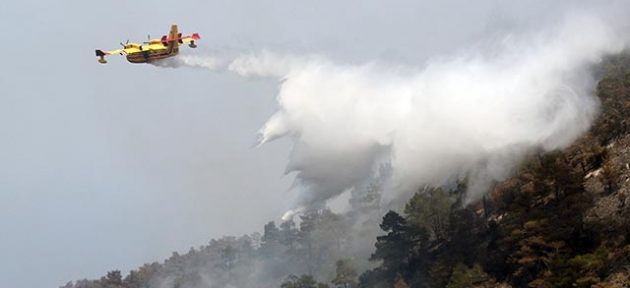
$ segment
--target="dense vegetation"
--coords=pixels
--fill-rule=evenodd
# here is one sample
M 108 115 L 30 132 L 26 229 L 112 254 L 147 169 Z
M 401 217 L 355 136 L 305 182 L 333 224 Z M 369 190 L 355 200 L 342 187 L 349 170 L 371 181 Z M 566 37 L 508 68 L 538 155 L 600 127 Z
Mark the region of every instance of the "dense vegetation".
M 331 287 L 625 287 L 630 281 L 630 208 L 628 204 L 630 168 L 630 136 L 628 122 L 630 114 L 630 56 L 626 54 L 607 59 L 599 69 L 600 80 L 596 92 L 603 106 L 602 113 L 590 131 L 568 149 L 545 154 L 535 154 L 524 163 L 511 179 L 497 185 L 479 204 L 465 206 L 461 203 L 466 187 L 464 180 L 452 190 L 427 187 L 420 190 L 407 202 L 403 210 L 380 214 L 380 184 L 379 179 L 361 191 L 355 191 L 351 200 L 352 211 L 340 216 L 326 209 L 302 214 L 298 222 L 268 223 L 261 234 L 257 233 L 240 237 L 224 237 L 182 255 L 175 253 L 163 263 L 146 264 L 125 276 L 118 270 L 109 271 L 102 279 L 70 282 L 63 288 L 114 287 L 134 288 L 149 287 L 278 287 L 286 288 Z

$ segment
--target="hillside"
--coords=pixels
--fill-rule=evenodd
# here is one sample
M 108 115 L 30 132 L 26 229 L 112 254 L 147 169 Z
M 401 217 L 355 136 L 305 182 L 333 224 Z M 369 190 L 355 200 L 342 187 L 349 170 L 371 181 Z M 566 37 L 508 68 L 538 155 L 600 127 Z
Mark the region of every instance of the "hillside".
M 124 275 L 118 270 L 109 271 L 100 279 L 69 282 L 62 288 L 121 287 L 128 288 L 157 287 L 395 287 L 627 287 L 630 280 L 630 137 L 628 121 L 630 114 L 630 54 L 626 53 L 604 60 L 598 70 L 599 83 L 596 92 L 602 104 L 602 113 L 589 131 L 567 149 L 545 154 L 535 153 L 523 163 L 513 177 L 497 185 L 480 203 L 464 207 L 461 203 L 466 187 L 464 180 L 453 190 L 438 188 L 423 188 L 408 201 L 403 211 L 390 211 L 383 216 L 379 210 L 381 183 L 378 178 L 364 191 L 356 191 L 351 200 L 351 212 L 340 215 L 327 210 L 315 211 L 300 216 L 299 224 L 291 220 L 280 224 L 269 222 L 260 233 L 211 240 L 208 244 L 181 254 L 176 252 L 164 262 L 147 264 Z

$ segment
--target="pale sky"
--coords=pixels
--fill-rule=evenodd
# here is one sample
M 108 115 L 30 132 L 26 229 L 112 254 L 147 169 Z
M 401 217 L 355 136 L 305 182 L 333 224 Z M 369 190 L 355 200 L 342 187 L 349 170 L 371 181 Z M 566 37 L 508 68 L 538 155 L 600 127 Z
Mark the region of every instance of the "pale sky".
M 129 1 L 25 0 L 0 2 L 0 18 L 5 44 L 0 55 L 0 178 L 0 277 L 6 287 L 57 287 L 71 280 L 97 278 L 116 268 L 125 274 L 147 262 L 162 261 L 174 251 L 183 253 L 224 235 L 241 235 L 259 231 L 267 221 L 278 220 L 292 204 L 295 193 L 288 191 L 293 177 L 283 175 L 291 143 L 285 140 L 255 148 L 256 133 L 276 109 L 277 82 L 270 80 L 248 80 L 231 73 L 189 68 L 170 69 L 128 63 L 123 57 L 111 56 L 107 65 L 98 64 L 94 49 L 117 49 L 122 41 L 144 42 L 148 34 L 157 38 L 168 32 L 171 23 L 177 23 L 184 34 L 199 32 L 202 38 L 195 51 L 184 46 L 180 54 L 203 55 L 210 54 L 229 55 L 267 50 L 299 54 L 320 53 L 338 61 L 357 63 L 376 61 L 421 65 L 428 57 L 452 53 L 502 30 L 544 24 L 573 0 L 547 7 L 546 1 L 521 1 L 514 6 L 506 1 L 396 1 L 336 0 L 218 1 L 185 0 L 168 3 L 144 0 Z

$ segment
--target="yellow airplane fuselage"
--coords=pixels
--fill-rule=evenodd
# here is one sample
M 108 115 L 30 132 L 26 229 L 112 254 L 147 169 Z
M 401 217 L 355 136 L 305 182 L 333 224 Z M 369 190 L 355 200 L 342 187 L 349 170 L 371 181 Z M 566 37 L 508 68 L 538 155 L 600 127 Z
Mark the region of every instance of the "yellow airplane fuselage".
M 179 47 L 173 47 L 169 52 L 169 47 L 165 47 L 159 43 L 154 45 L 159 46 L 159 48 L 147 49 L 143 51 L 129 54 L 126 57 L 127 61 L 131 63 L 145 63 L 174 56 L 179 55 Z

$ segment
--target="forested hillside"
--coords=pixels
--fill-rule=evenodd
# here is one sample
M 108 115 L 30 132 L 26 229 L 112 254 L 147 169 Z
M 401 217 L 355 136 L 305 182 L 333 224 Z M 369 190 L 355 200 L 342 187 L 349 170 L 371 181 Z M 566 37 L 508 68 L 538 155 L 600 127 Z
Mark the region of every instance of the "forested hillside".
M 264 226 L 262 233 L 211 240 L 208 244 L 181 254 L 176 252 L 164 262 L 147 264 L 126 274 L 118 270 L 109 271 L 101 279 L 71 281 L 63 288 L 114 287 L 135 288 L 260 287 L 449 287 L 627 287 L 630 282 L 630 125 L 630 54 L 626 53 L 603 61 L 597 73 L 600 80 L 596 92 L 602 104 L 602 113 L 591 129 L 569 148 L 551 153 L 533 153 L 508 180 L 497 184 L 478 204 L 462 205 L 466 186 L 463 180 L 452 191 L 442 187 L 426 187 L 419 190 L 400 211 L 380 212 L 381 179 L 376 179 L 366 189 L 352 193 L 350 213 L 337 214 L 326 209 L 301 215 L 299 221 L 271 222 Z

